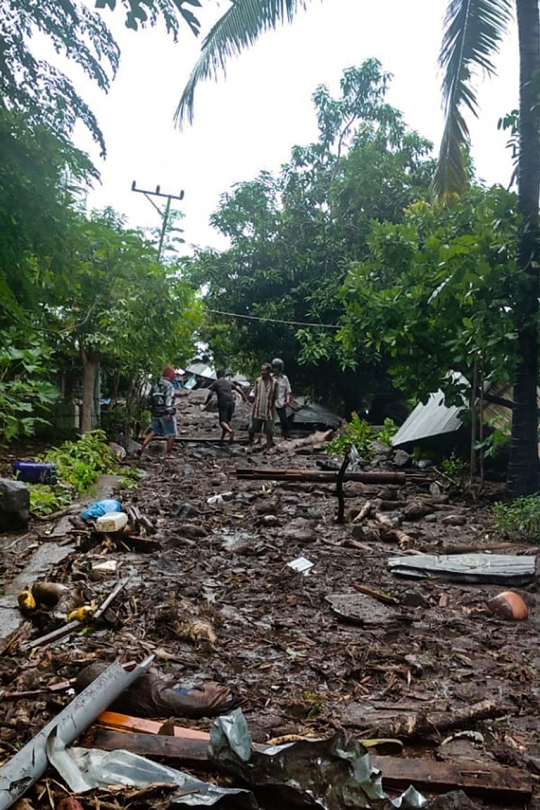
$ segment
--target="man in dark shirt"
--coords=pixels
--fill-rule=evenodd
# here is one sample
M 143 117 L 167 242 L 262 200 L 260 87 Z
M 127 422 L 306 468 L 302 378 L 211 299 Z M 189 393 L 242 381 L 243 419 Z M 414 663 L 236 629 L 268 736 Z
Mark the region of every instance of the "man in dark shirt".
M 241 386 L 237 383 L 227 379 L 224 371 L 217 371 L 217 379 L 213 382 L 209 388 L 208 395 L 203 407 L 209 403 L 214 393 L 216 393 L 218 402 L 219 424 L 222 429 L 221 442 L 228 433 L 230 442 L 234 437 L 234 432 L 231 427 L 231 423 L 235 408 L 235 403 L 233 391 L 238 391 L 246 403 L 248 400 Z

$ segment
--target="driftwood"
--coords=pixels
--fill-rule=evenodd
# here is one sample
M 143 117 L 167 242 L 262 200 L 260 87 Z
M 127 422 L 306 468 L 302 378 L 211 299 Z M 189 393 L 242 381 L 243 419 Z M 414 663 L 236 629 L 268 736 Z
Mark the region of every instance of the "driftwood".
M 237 468 L 236 473 L 237 479 L 250 480 L 274 480 L 295 481 L 300 483 L 305 482 L 336 483 L 339 471 L 330 472 L 313 470 L 266 468 Z M 406 484 L 406 475 L 402 472 L 346 472 L 343 481 L 355 481 L 363 483 L 385 483 Z
M 431 712 L 419 711 L 411 713 L 399 714 L 397 710 L 383 711 L 371 710 L 360 704 L 353 704 L 349 706 L 342 720 L 344 725 L 357 727 L 369 731 L 370 736 L 395 737 L 401 739 L 408 739 L 445 733 L 450 730 L 465 726 L 470 727 L 477 721 L 496 718 L 505 715 L 514 713 L 514 710 L 499 702 L 489 700 L 485 700 L 468 706 L 460 707 L 450 711 L 435 711 Z

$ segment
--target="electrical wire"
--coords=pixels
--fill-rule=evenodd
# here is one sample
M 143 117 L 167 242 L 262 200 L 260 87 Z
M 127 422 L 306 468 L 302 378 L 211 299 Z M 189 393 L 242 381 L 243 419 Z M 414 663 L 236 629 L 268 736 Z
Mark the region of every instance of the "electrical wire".
M 255 316 L 211 309 L 207 309 L 207 311 L 213 314 L 227 315 L 228 316 L 271 323 L 276 323 L 288 325 L 312 327 L 318 328 L 337 329 L 335 330 L 342 328 L 338 325 L 333 325 L 321 323 L 305 322 L 292 321 L 273 318 Z

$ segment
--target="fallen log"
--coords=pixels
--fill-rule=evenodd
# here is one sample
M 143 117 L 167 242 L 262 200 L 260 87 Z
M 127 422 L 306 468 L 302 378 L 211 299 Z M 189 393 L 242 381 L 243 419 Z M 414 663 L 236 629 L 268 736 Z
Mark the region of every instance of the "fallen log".
M 312 470 L 269 468 L 237 468 L 236 473 L 237 479 L 248 480 L 278 480 L 302 482 L 318 482 L 337 483 L 339 471 L 332 472 Z M 384 472 L 346 472 L 343 478 L 344 481 L 354 481 L 362 483 L 375 483 L 380 484 L 385 483 L 406 484 L 406 474 L 402 472 L 382 471 Z

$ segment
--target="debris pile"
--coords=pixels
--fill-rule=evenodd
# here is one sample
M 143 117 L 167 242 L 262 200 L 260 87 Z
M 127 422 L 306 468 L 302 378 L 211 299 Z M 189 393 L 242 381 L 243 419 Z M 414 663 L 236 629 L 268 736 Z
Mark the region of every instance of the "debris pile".
M 0 602 L 0 784 L 4 803 L 25 794 L 23 807 L 98 808 L 193 806 L 263 807 L 389 807 L 398 799 L 402 807 L 457 808 L 534 805 L 540 768 L 540 695 L 536 675 L 540 665 L 540 627 L 535 547 L 509 543 L 495 531 L 488 502 L 454 494 L 433 470 L 395 465 L 396 453 L 380 454 L 381 461 L 348 468 L 342 478 L 343 522 L 339 524 L 338 465 L 324 454 L 324 439 L 298 445 L 296 438 L 265 453 L 240 441 L 249 409 L 239 403 L 234 426 L 238 440 L 221 446 L 215 414 L 202 412 L 192 393 L 182 392 L 179 402 L 180 437 L 172 458 L 139 460 L 145 475 L 116 508 L 82 521 L 79 513 L 36 522 L 0 537 L 3 592 Z M 105 675 L 110 691 L 99 688 L 99 704 L 87 700 Z M 44 753 L 20 757 L 29 743 Z

